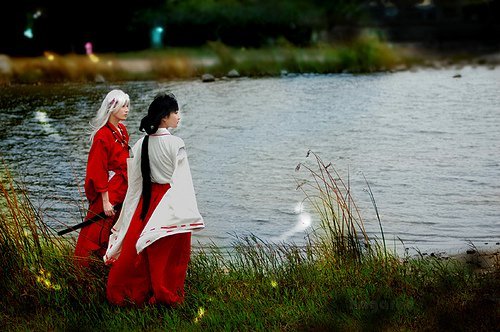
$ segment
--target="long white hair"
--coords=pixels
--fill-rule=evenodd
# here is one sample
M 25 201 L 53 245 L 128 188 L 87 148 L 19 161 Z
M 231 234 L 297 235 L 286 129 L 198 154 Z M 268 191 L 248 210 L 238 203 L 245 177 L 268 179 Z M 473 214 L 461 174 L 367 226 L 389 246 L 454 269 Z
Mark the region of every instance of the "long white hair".
M 101 106 L 98 110 L 95 117 L 90 121 L 90 123 L 92 130 L 90 137 L 90 142 L 92 143 L 94 137 L 98 130 L 104 126 L 108 122 L 110 115 L 118 110 L 125 105 L 128 105 L 130 101 L 129 95 L 122 91 L 123 90 L 115 89 L 108 93 L 102 102 Z

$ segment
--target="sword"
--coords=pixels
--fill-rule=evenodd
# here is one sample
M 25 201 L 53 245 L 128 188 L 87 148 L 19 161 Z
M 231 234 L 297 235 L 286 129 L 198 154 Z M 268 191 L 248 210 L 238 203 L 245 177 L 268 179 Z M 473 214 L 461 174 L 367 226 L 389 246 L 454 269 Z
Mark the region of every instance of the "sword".
M 57 232 L 58 235 L 63 235 L 81 228 L 103 219 L 107 217 L 104 211 L 80 223 Z M 120 209 L 122 207 L 122 203 L 121 203 L 114 205 L 114 210 L 116 211 Z

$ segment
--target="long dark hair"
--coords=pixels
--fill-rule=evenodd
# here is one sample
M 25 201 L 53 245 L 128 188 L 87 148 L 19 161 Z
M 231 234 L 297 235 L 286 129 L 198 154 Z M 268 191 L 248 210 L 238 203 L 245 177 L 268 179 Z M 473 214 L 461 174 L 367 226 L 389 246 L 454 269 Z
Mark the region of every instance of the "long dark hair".
M 141 160 L 141 170 L 143 181 L 142 193 L 143 203 L 140 216 L 141 220 L 144 220 L 148 212 L 151 198 L 151 172 L 148 148 L 149 136 L 157 131 L 162 119 L 174 112 L 178 111 L 178 104 L 174 95 L 168 92 L 164 92 L 156 95 L 149 107 L 147 115 L 142 118 L 139 130 L 147 133 L 142 143 Z

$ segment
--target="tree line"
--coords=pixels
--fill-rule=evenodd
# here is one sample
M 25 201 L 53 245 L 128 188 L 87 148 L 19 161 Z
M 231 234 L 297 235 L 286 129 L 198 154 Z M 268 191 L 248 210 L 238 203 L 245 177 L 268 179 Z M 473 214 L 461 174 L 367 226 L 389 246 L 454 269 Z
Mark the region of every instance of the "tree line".
M 152 48 L 153 31 L 158 31 L 156 46 L 200 46 L 209 41 L 219 41 L 231 46 L 250 47 L 271 46 L 283 41 L 299 46 L 306 46 L 317 42 L 351 38 L 362 27 L 375 27 L 386 29 L 388 36 L 397 39 L 425 39 L 429 32 L 435 38 L 454 38 L 457 33 L 473 35 L 469 38 L 486 37 L 498 40 L 498 25 L 496 21 L 500 0 L 380 0 L 374 1 L 360 0 L 146 0 L 127 3 L 118 0 L 75 2 L 66 2 L 19 0 L 9 8 L 1 11 L 0 18 L 0 53 L 12 55 L 38 55 L 47 50 L 59 53 L 85 53 L 84 43 L 91 42 L 96 52 L 122 52 Z

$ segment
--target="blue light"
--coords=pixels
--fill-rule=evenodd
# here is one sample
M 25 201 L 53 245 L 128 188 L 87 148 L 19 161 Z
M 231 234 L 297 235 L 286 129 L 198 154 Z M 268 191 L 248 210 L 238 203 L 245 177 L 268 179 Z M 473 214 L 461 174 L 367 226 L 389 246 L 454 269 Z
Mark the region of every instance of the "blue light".
M 30 39 L 34 38 L 33 37 L 33 33 L 31 28 L 27 28 L 24 32 L 24 36 Z
M 161 48 L 163 45 L 162 35 L 164 31 L 163 27 L 159 26 L 155 27 L 151 30 L 151 44 L 153 48 Z

